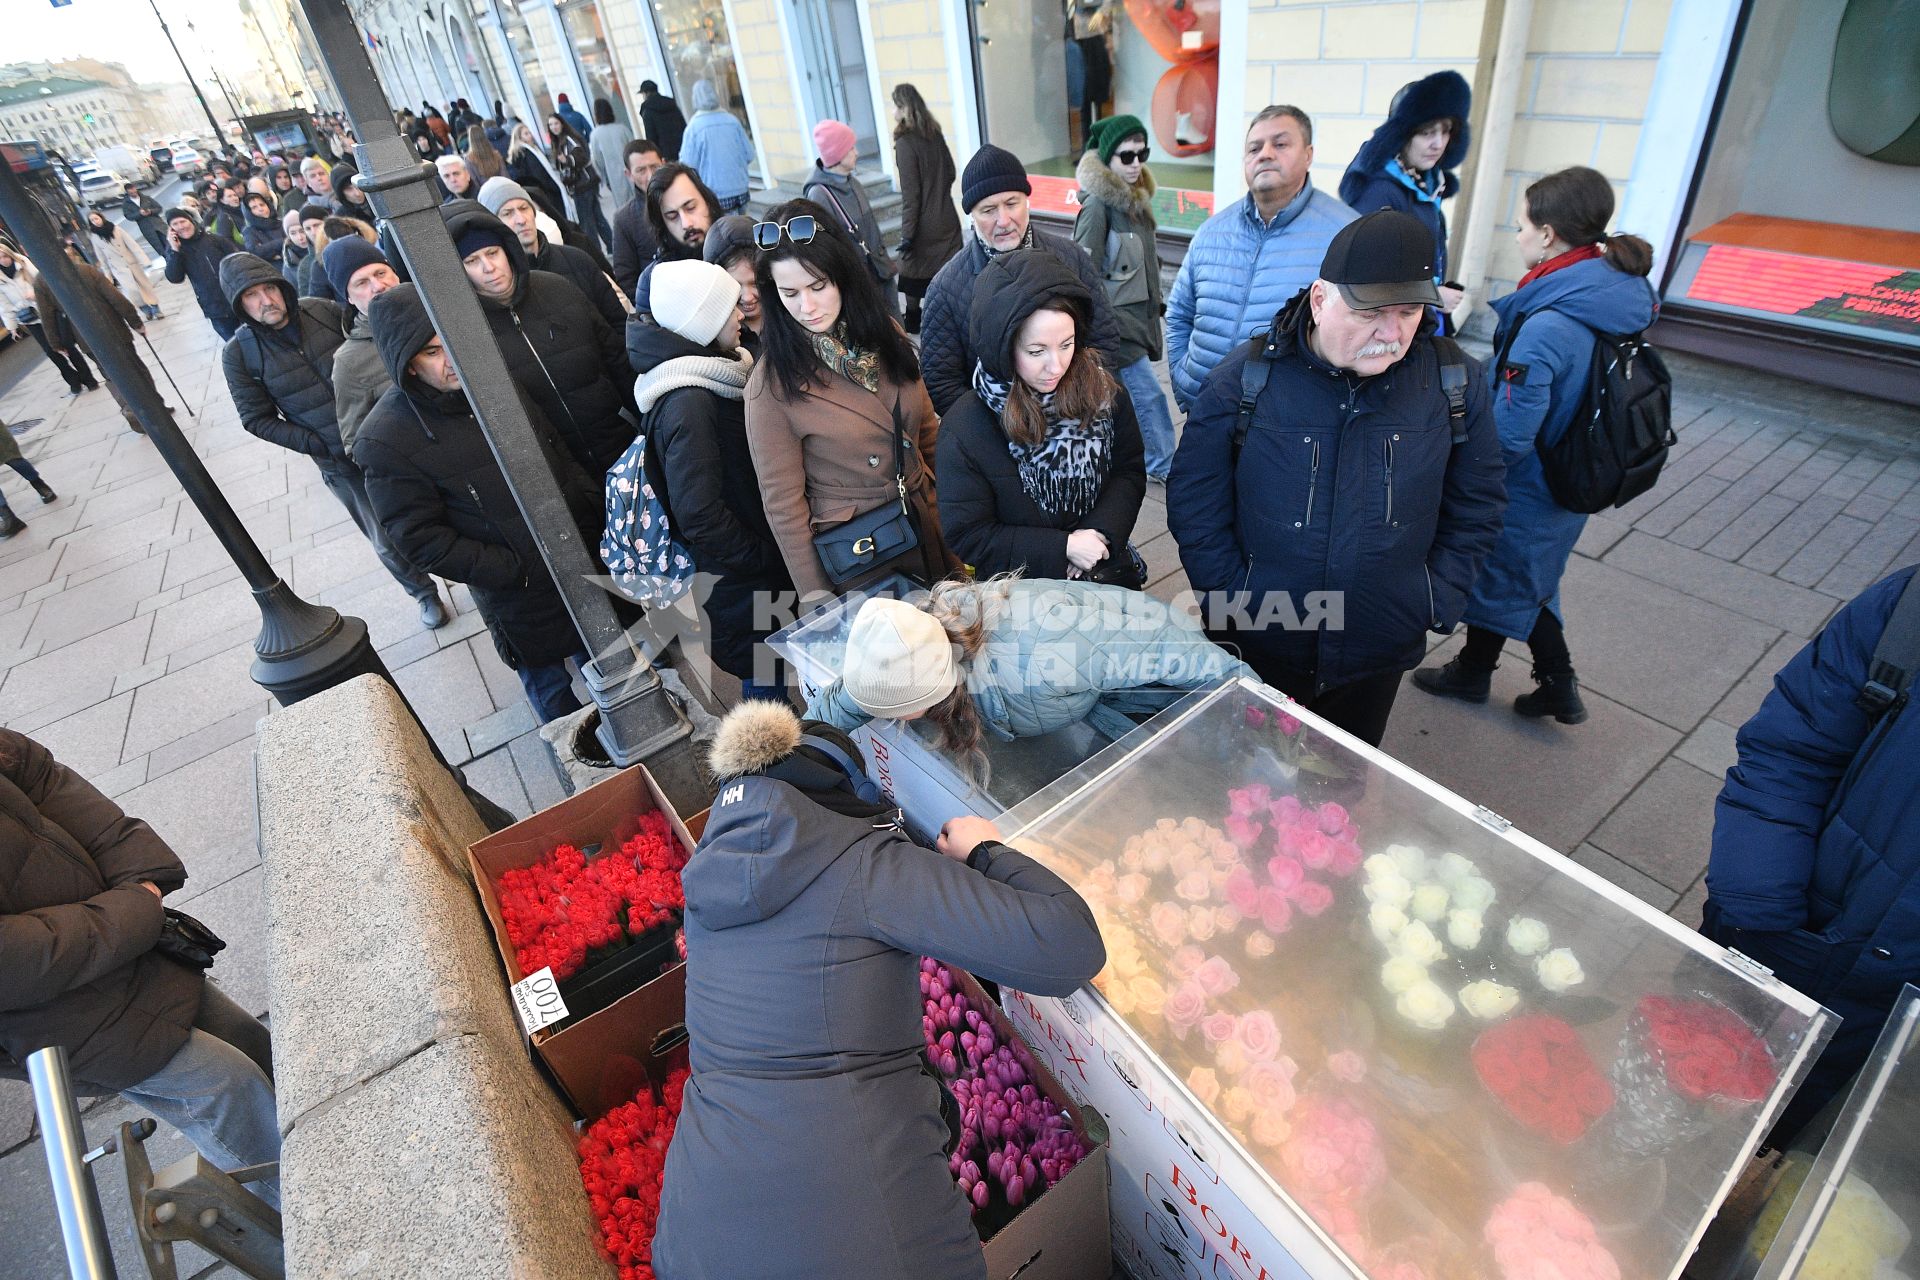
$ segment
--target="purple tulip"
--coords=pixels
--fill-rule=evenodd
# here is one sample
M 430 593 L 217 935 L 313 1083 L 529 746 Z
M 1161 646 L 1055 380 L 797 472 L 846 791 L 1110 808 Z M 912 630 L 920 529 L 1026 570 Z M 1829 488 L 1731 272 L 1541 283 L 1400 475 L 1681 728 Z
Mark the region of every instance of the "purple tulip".
M 976 1209 L 984 1209 L 987 1205 L 990 1194 L 987 1183 L 983 1181 L 974 1183 L 971 1189 L 971 1199 Z
M 970 1008 L 965 1015 L 970 1029 L 976 1031 L 980 1030 L 984 1021 L 979 1012 Z
M 1011 1205 L 1018 1206 L 1024 1202 L 1026 1195 L 1026 1184 L 1020 1177 L 1016 1176 L 1006 1186 L 1006 1197 Z
M 958 1064 L 952 1052 L 942 1050 L 939 1061 L 939 1069 L 948 1076 L 956 1075 L 958 1071 Z

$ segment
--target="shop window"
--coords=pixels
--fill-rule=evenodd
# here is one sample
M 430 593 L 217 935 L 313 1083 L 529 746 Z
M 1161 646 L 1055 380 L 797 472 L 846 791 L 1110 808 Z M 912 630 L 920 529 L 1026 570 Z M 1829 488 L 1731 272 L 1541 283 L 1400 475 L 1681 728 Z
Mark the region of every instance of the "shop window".
M 632 125 L 619 75 L 614 64 L 598 4 L 590 1 L 560 10 L 577 64 L 586 83 L 589 101 L 581 105 L 582 112 L 592 119 L 592 99 L 605 98 L 613 106 L 616 120 L 632 129 Z
M 1152 156 L 1149 164 L 1158 186 L 1154 209 L 1162 230 L 1192 232 L 1212 213 L 1215 116 L 1218 94 L 1219 4 L 1197 0 L 981 0 L 971 7 L 986 139 L 1020 156 L 1033 179 L 1035 208 L 1071 216 L 1078 208 L 1075 170 L 1090 127 L 1113 115 L 1132 114 L 1146 123 Z
M 656 19 L 671 71 L 675 99 L 688 119 L 694 114 L 693 89 L 697 81 L 711 81 L 721 106 L 735 114 L 752 134 L 724 10 L 719 0 L 654 0 Z
M 543 136 L 546 117 L 554 110 L 554 103 L 534 39 L 525 16 L 521 13 L 519 0 L 500 0 L 500 9 L 515 62 L 520 68 L 536 117 L 531 123 L 537 135 Z M 547 20 L 545 15 L 539 15 L 543 22 Z

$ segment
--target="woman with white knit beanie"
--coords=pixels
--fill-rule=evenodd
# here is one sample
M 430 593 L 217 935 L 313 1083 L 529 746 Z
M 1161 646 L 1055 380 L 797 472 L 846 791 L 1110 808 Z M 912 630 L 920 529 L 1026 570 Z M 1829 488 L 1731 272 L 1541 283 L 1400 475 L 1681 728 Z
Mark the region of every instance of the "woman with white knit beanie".
M 740 284 L 719 266 L 693 259 L 658 262 L 652 269 L 652 325 L 634 323 L 627 339 L 635 365 L 648 370 L 635 381 L 635 400 L 645 419 L 639 436 L 611 475 L 641 466 L 667 511 L 675 533 L 690 551 L 702 584 L 712 583 L 702 606 L 716 665 L 741 680 L 743 697 L 785 701 L 784 679 L 770 652 L 760 649 L 761 679 L 755 679 L 756 648 L 768 633 L 753 626 L 755 594 L 790 592 L 793 586 L 766 517 L 746 436 L 743 394 L 754 361 L 740 346 Z

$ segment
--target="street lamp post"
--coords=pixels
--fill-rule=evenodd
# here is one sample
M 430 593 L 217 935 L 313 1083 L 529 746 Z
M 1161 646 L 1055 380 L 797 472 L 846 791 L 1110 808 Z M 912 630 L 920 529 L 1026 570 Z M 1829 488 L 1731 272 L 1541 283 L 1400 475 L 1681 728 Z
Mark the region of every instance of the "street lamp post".
M 397 245 L 430 318 L 446 346 L 487 441 L 591 657 L 582 672 L 599 712 L 598 740 L 611 760 L 621 767 L 644 760 L 666 794 L 677 803 L 703 807 L 708 793 L 691 745 L 691 724 L 669 697 L 657 673 L 617 617 L 591 548 L 584 544 L 446 229 L 430 179 L 433 166 L 422 164 L 399 132 L 345 0 L 300 0 L 321 59 L 354 129 L 359 180 Z
M 220 129 L 207 101 L 171 34 L 166 22 L 158 7 L 157 0 L 150 0 L 150 4 L 161 29 L 181 66 L 184 74 L 200 105 L 217 140 L 220 136 Z

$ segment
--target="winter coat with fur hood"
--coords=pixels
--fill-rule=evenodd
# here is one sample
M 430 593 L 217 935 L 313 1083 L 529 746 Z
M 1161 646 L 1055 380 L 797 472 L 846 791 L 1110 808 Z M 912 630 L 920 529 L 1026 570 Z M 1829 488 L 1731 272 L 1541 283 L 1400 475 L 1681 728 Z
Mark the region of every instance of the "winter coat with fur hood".
M 1361 148 L 1339 182 L 1340 198 L 1359 215 L 1390 208 L 1419 218 L 1435 236 L 1437 281 L 1447 279 L 1447 228 L 1442 202 L 1457 193 L 1460 184 L 1455 172 L 1466 156 L 1470 142 L 1468 119 L 1472 94 L 1468 83 L 1457 71 L 1441 71 L 1404 86 L 1393 99 L 1388 117 Z M 1425 174 L 1410 173 L 1398 159 L 1420 127 L 1442 118 L 1453 122 L 1448 144 L 1435 168 Z
M 1091 259 L 1103 280 L 1114 267 L 1109 244 L 1110 235 L 1137 237 L 1148 288 L 1147 299 L 1113 308 L 1120 341 L 1114 357 L 1116 369 L 1143 359 L 1158 360 L 1164 352 L 1164 295 L 1156 243 L 1157 223 L 1151 208 L 1156 185 L 1150 171 L 1143 167 L 1140 183 L 1129 188 L 1100 158 L 1097 151 L 1088 151 L 1081 157 L 1076 174 L 1080 189 L 1081 207 L 1075 218 L 1074 238 Z

